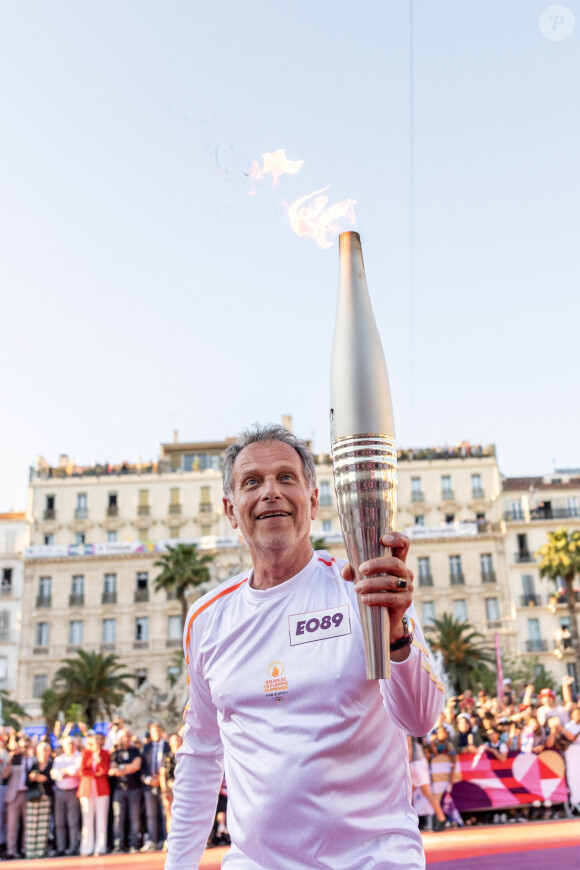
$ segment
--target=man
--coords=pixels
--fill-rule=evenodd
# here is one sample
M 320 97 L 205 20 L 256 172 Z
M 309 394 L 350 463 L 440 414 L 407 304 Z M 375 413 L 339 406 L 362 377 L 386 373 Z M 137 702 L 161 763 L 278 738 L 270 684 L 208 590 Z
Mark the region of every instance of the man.
M 57 856 L 78 854 L 80 841 L 81 825 L 81 816 L 80 803 L 76 793 L 80 782 L 80 768 L 82 755 L 78 748 L 77 738 L 67 736 L 62 739 L 62 754 L 57 756 L 54 760 L 50 775 L 55 782 L 54 791 L 54 815 L 56 836 Z
M 184 645 L 189 678 L 189 698 L 183 744 L 179 752 L 174 789 L 173 816 L 166 870 L 193 870 L 197 868 L 211 824 L 224 769 L 228 786 L 228 827 L 233 846 L 221 865 L 228 870 L 332 870 L 386 870 L 425 867 L 416 814 L 411 808 L 406 733 L 419 737 L 431 729 L 441 709 L 443 688 L 431 669 L 412 605 L 412 574 L 405 564 L 409 541 L 400 534 L 384 535 L 381 543 L 393 551 L 360 567 L 365 577 L 355 591 L 351 567 L 341 568 L 329 554 L 311 551 L 310 526 L 318 507 L 314 463 L 305 445 L 282 427 L 271 426 L 244 433 L 226 452 L 224 467 L 224 508 L 233 528 L 241 530 L 250 550 L 254 566 L 203 597 L 192 606 L 185 625 Z M 388 607 L 392 646 L 392 679 L 383 682 L 366 680 L 362 634 L 355 592 L 359 591 L 368 605 Z M 408 613 L 415 637 L 413 642 L 402 619 Z
M 140 830 L 141 794 L 142 789 L 141 776 L 142 757 L 140 752 L 132 743 L 132 733 L 126 727 L 124 731 L 116 730 L 116 741 L 115 748 L 111 755 L 111 764 L 108 775 L 112 777 L 113 795 L 114 841 L 113 852 L 121 852 L 124 848 L 126 822 L 129 818 L 130 834 L 130 852 L 138 852 Z
M 17 850 L 19 830 L 21 830 L 21 846 L 24 853 L 26 830 L 26 809 L 27 777 L 34 761 L 34 757 L 31 740 L 23 734 L 17 740 L 14 750 L 9 756 L 9 763 L 4 772 L 4 780 L 7 786 L 5 794 L 7 834 L 6 843 L 6 858 L 16 858 L 20 855 Z
M 567 709 L 565 705 L 556 703 L 556 696 L 554 691 L 549 688 L 543 688 L 538 695 L 540 704 L 537 710 L 537 718 L 541 726 L 545 726 L 548 718 L 556 716 L 559 720 L 561 725 L 566 725 L 570 717 Z
M 161 847 L 165 838 L 164 821 L 160 783 L 160 772 L 165 754 L 169 751 L 169 745 L 162 732 L 161 726 L 157 723 L 151 723 L 149 730 L 150 740 L 144 747 L 142 755 L 141 777 L 144 787 L 144 794 L 147 834 L 145 842 L 141 850 L 145 852 L 154 850 Z

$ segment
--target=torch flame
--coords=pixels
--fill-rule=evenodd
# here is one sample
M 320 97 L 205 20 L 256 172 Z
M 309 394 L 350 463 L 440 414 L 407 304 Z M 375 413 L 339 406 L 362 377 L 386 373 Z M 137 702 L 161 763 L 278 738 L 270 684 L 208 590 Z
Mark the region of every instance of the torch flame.
M 258 161 L 254 160 L 247 174 L 252 180 L 252 189 L 249 195 L 256 195 L 255 182 L 262 180 L 267 176 L 272 176 L 272 186 L 276 186 L 281 175 L 287 174 L 294 175 L 298 173 L 304 163 L 304 160 L 289 160 L 286 156 L 285 148 L 274 152 L 267 152 L 263 154 L 263 164 L 261 168 Z
M 272 670 L 272 675 L 273 677 L 277 677 L 278 676 L 280 672 L 276 665 Z
M 301 198 L 289 206 L 288 214 L 291 226 L 296 234 L 303 237 L 315 239 L 321 248 L 329 248 L 333 243 L 334 238 L 341 230 L 341 224 L 346 218 L 353 227 L 356 221 L 354 211 L 356 200 L 351 198 L 334 204 L 327 208 L 328 197 L 323 195 L 330 185 Z M 307 204 L 308 200 L 313 200 Z

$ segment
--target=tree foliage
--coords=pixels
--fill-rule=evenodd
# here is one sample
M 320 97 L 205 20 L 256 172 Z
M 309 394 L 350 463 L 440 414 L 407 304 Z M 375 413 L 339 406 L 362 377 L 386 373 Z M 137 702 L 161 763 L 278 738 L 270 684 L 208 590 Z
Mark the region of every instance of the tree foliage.
M 134 688 L 128 681 L 134 679 L 132 674 L 122 672 L 122 664 L 116 655 L 79 650 L 76 657 L 64 659 L 63 663 L 56 673 L 51 687 L 61 710 L 65 710 L 74 704 L 78 704 L 84 712 L 84 720 L 91 728 L 104 712 L 110 719 L 114 709 L 120 705 L 125 694 L 133 692 Z
M 580 642 L 576 608 L 577 590 L 574 589 L 574 579 L 580 572 L 580 531 L 570 531 L 564 528 L 548 533 L 548 540 L 538 551 L 536 555 L 540 558 L 539 568 L 540 576 L 548 578 L 555 583 L 562 582 L 564 586 L 570 626 L 571 641 L 575 659 L 577 678 L 580 679 Z
M 495 673 L 492 669 L 495 663 L 495 655 L 489 646 L 486 638 L 469 623 L 457 621 L 450 614 L 444 613 L 441 617 L 433 620 L 433 624 L 424 628 L 428 641 L 433 650 L 441 652 L 444 667 L 457 695 L 466 689 L 476 690 L 481 684 L 488 690 L 492 688 L 495 680 Z
M 155 561 L 154 566 L 160 568 L 161 572 L 154 580 L 154 591 L 164 590 L 168 593 L 174 593 L 177 599 L 181 602 L 182 614 L 182 621 L 184 625 L 189 605 L 187 592 L 210 580 L 209 566 L 213 561 L 213 555 L 208 554 L 200 555 L 195 544 L 186 544 L 180 543 L 174 547 L 168 546 L 167 552 L 161 555 L 159 559 Z
M 11 698 L 6 690 L 0 689 L 0 698 L 2 706 L 2 721 L 4 725 L 13 728 L 17 731 L 21 729 L 21 720 L 27 716 L 26 712 L 18 702 Z
M 520 656 L 506 656 L 503 660 L 503 669 L 504 677 L 509 677 L 514 688 L 527 686 L 532 683 L 537 694 L 543 688 L 550 688 L 557 691 L 557 682 L 553 674 L 542 664 L 540 664 L 538 656 L 526 657 Z

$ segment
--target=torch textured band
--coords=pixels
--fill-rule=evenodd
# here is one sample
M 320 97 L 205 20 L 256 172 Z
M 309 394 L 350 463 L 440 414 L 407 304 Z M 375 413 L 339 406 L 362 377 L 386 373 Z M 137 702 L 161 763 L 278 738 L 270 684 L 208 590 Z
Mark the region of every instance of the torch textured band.
M 384 549 L 380 543 L 381 534 L 396 530 L 397 504 L 397 454 L 394 438 L 384 435 L 357 435 L 338 439 L 332 443 L 332 450 L 337 506 L 349 562 L 353 567 L 357 580 L 361 579 L 358 569 L 361 563 L 384 554 Z M 370 607 L 362 603 L 359 597 L 359 607 L 363 629 L 367 675 L 368 679 L 387 679 L 390 675 L 389 628 L 388 610 L 382 607 Z

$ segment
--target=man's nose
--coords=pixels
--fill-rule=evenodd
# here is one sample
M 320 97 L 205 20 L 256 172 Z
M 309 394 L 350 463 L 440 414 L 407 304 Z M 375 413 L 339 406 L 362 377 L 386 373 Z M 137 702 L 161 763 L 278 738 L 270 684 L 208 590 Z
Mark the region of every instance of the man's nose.
M 264 482 L 264 485 L 262 491 L 262 497 L 265 499 L 270 499 L 280 497 L 280 492 L 278 480 L 274 477 L 267 477 Z

